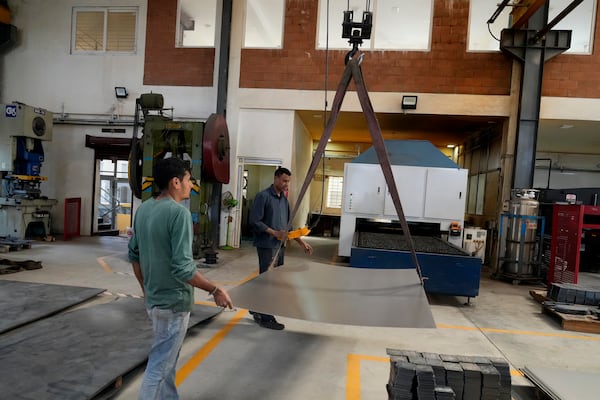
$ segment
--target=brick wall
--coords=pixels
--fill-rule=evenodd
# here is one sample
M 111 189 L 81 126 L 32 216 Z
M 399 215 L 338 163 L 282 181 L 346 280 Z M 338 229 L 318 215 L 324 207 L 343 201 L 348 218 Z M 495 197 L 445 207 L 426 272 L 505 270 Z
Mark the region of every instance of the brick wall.
M 215 48 L 175 48 L 177 9 L 177 0 L 148 0 L 145 58 L 143 84 L 148 85 L 189 86 L 202 86 L 213 87 Z
M 369 91 L 394 92 L 457 93 L 464 94 L 505 95 L 509 93 L 510 85 L 511 59 L 499 53 L 466 53 L 469 4 L 468 0 L 435 0 L 431 52 L 366 51 L 362 66 Z M 325 50 L 315 50 L 318 0 L 297 0 L 286 2 L 284 49 L 278 50 L 242 49 L 240 86 L 251 88 L 279 88 L 317 90 L 324 88 L 325 74 Z M 335 90 L 343 70 L 346 51 L 335 51 L 329 50 L 329 89 Z
M 366 51 L 362 66 L 369 91 L 508 95 L 510 88 L 511 58 L 500 53 L 471 53 L 466 51 L 469 0 L 435 0 L 431 52 Z M 278 50 L 242 49 L 241 60 L 240 88 L 273 88 L 323 90 L 325 82 L 325 50 L 315 50 L 318 0 L 287 0 L 286 5 L 284 49 Z M 148 7 L 144 77 L 143 83 L 147 85 L 191 86 L 213 86 L 215 48 L 175 48 L 175 33 L 177 0 L 148 0 Z M 542 90 L 543 96 L 600 98 L 600 51 L 595 50 L 591 56 L 559 55 L 545 64 Z M 335 91 L 343 70 L 346 51 L 330 50 L 328 89 Z M 600 29 L 595 34 L 594 43 L 600 43 Z M 596 21 L 600 21 L 600 6 L 597 11 Z

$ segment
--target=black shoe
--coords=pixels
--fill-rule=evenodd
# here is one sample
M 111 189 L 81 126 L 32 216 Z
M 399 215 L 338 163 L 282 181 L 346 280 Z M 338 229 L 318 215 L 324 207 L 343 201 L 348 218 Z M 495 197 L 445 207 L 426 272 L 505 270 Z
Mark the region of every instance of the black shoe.
M 260 322 L 258 322 L 261 327 L 274 330 L 283 330 L 285 327 L 285 325 L 280 323 L 275 320 L 275 318 L 271 318 L 273 319 L 263 319 L 262 318 Z
M 262 321 L 261 314 L 256 313 L 252 312 L 250 313 L 252 314 L 255 321 L 257 323 L 260 325 L 261 321 Z

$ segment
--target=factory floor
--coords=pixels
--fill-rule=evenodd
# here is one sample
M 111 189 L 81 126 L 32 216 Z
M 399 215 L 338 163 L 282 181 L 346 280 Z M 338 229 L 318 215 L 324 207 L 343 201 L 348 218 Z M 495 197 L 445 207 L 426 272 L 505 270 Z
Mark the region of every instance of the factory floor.
M 563 330 L 558 322 L 541 312 L 541 306 L 528 293 L 533 289 L 540 290 L 544 287 L 536 283 L 516 285 L 488 278 L 484 270 L 479 295 L 465 306 L 465 298 L 446 296 L 430 296 L 430 302 L 437 329 L 415 329 L 381 328 L 335 325 L 283 318 L 277 318 L 287 326 L 282 332 L 259 328 L 244 309 L 223 312 L 213 319 L 192 328 L 185 341 L 179 359 L 177 379 L 181 399 L 278 399 L 297 400 L 314 399 L 379 400 L 387 398 L 386 389 L 390 368 L 385 349 L 390 348 L 447 354 L 503 357 L 509 361 L 513 374 L 513 399 L 536 399 L 535 388 L 529 380 L 518 373 L 520 368 L 538 366 L 600 373 L 600 334 L 581 333 Z M 82 237 L 65 242 L 33 242 L 31 248 L 2 254 L 2 258 L 20 261 L 29 259 L 42 261 L 43 269 L 0 275 L 0 279 L 106 288 L 107 293 L 83 304 L 89 306 L 115 296 L 142 294 L 126 257 L 127 237 Z M 250 242 L 243 242 L 241 248 L 219 251 L 217 264 L 211 266 L 201 265 L 201 270 L 208 278 L 225 287 L 235 286 L 255 276 L 257 269 L 257 256 Z M 308 262 L 342 265 L 336 257 L 337 243 L 336 239 L 310 237 L 306 239 L 315 249 L 313 256 L 307 259 L 296 244 L 292 244 L 286 254 L 286 260 L 296 257 Z M 135 399 L 140 386 L 143 370 L 141 366 L 123 378 L 123 386 L 114 394 L 115 399 Z M 600 274 L 585 273 L 580 275 L 580 283 L 600 283 Z M 207 301 L 207 293 L 196 290 L 196 302 Z

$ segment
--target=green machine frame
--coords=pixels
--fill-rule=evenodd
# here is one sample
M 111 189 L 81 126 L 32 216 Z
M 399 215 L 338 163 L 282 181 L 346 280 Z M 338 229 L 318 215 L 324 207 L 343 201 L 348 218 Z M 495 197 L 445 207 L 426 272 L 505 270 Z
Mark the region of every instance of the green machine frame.
M 164 109 L 162 94 L 143 94 L 136 101 L 136 110 L 129 169 L 129 181 L 134 195 L 144 201 L 159 194 L 152 176 L 154 161 L 164 158 L 177 157 L 189 162 L 192 176 L 196 180 L 189 199 L 186 203 L 190 210 L 194 227 L 193 253 L 195 258 L 205 257 L 208 264 L 216 262 L 216 250 L 218 245 L 213 238 L 218 237 L 220 209 L 220 192 L 221 184 L 229 182 L 229 137 L 224 117 L 213 113 L 206 122 L 194 121 L 176 121 L 165 113 L 173 109 Z M 142 134 L 139 138 L 138 127 L 142 126 Z M 144 117 L 141 122 L 140 111 Z

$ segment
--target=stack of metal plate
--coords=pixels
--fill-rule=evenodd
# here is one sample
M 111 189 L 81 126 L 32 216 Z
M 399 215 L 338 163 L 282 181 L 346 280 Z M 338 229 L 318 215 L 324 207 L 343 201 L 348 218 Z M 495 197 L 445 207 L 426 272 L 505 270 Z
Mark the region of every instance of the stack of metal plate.
M 437 399 L 486 400 L 511 400 L 511 381 L 509 365 L 505 359 L 497 357 L 467 356 L 419 352 L 409 350 L 387 349 L 387 353 L 390 357 L 391 366 L 389 382 L 387 386 L 389 399 L 405 399 L 420 400 Z
M 446 378 L 447 386 L 451 387 L 456 395 L 457 399 L 463 399 L 463 394 L 464 384 L 463 371 L 461 365 L 457 362 L 452 362 L 444 361 L 443 364 L 446 371 Z
M 490 357 L 489 360 L 490 362 L 499 373 L 500 377 L 499 400 L 511 400 L 511 387 L 512 385 L 510 371 L 510 367 L 508 363 L 505 359 L 498 357 Z
M 464 362 L 461 362 L 460 364 L 463 370 L 464 376 L 464 383 L 463 400 L 480 400 L 481 390 L 481 371 L 477 364 Z
M 434 373 L 436 385 L 445 386 L 446 384 L 446 372 L 444 368 L 443 362 L 441 359 L 439 354 L 435 353 L 427 353 L 422 353 L 423 358 L 427 361 L 427 365 L 430 365 L 432 368 Z
M 435 395 L 434 391 L 435 387 L 435 381 L 434 377 L 433 370 L 430 366 L 426 365 L 417 365 L 415 370 L 416 372 L 417 395 L 419 400 L 435 400 Z
M 587 305 L 595 306 L 600 305 L 600 288 L 596 287 L 585 287 L 581 285 L 569 283 L 552 283 L 548 291 L 548 297 L 556 302 L 565 303 Z
M 435 399 L 438 400 L 455 400 L 456 398 L 454 392 L 451 387 L 445 386 L 436 386 L 435 389 Z
M 389 398 L 389 400 L 413 400 L 413 392 L 416 385 L 415 378 L 415 373 L 416 367 L 414 364 L 404 361 L 399 360 L 392 363 L 391 367 L 392 371 L 391 375 L 391 379 L 387 386 Z
M 482 379 L 481 396 L 481 400 L 497 400 L 500 389 L 500 374 L 496 368 L 490 364 L 485 364 L 483 365 L 479 365 L 481 372 Z
M 0 334 L 0 397 L 7 399 L 80 400 L 95 398 L 105 391 L 112 391 L 121 377 L 146 361 L 153 339 L 152 327 L 147 315 L 143 299 L 117 297 L 100 304 L 92 304 L 31 322 Z M 191 327 L 220 313 L 222 308 L 194 304 L 189 325 Z M 57 287 L 38 287 L 44 299 L 54 299 L 53 308 L 46 306 L 46 310 L 55 309 L 62 304 L 65 296 L 58 296 Z M 81 294 L 90 293 L 76 288 L 60 287 L 59 289 L 79 300 Z M 40 302 L 34 295 L 32 304 L 36 305 Z M 28 303 L 23 303 L 24 310 L 29 309 Z M 31 318 L 39 318 L 38 314 Z

